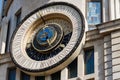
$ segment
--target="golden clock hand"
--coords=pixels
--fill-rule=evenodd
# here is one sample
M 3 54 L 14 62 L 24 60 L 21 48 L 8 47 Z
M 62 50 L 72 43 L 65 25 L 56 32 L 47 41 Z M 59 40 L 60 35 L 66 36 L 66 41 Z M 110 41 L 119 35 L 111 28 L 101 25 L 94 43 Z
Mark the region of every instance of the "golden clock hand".
M 42 15 L 39 13 L 40 16 L 45 26 L 46 23 Z
M 50 40 L 48 38 L 47 41 L 50 46 L 51 46 Z

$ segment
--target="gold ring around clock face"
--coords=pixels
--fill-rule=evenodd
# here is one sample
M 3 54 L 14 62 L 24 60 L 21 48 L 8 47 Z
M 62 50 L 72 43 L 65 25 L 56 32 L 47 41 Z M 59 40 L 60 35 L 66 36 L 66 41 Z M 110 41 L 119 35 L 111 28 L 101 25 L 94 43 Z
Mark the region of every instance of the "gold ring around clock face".
M 62 42 L 63 32 L 62 27 L 60 25 L 53 23 L 49 23 L 51 24 L 46 24 L 44 28 L 43 26 L 36 34 L 33 40 L 32 44 L 33 48 L 39 52 L 43 53 L 47 53 L 52 49 L 53 50 L 56 46 L 57 48 L 58 43 L 59 45 L 61 40 Z

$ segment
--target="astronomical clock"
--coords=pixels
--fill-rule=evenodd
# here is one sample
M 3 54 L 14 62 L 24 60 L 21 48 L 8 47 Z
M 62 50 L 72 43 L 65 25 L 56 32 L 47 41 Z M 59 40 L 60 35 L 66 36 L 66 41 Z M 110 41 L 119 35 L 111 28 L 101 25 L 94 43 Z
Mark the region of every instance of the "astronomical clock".
M 26 73 L 36 75 L 48 75 L 56 72 L 64 68 L 69 64 L 79 55 L 83 45 L 84 45 L 85 39 L 85 23 L 84 18 L 80 10 L 76 7 L 74 5 L 62 2 L 56 2 L 54 3 L 50 3 L 43 6 L 35 10 L 26 16 L 22 21 L 13 34 L 10 47 L 11 57 L 16 66 L 18 67 Z

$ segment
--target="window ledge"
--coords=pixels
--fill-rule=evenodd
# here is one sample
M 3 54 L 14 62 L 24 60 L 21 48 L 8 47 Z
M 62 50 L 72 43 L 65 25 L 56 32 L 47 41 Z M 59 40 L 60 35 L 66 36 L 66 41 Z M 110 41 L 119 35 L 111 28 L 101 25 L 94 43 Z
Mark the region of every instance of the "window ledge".
M 85 80 L 88 79 L 95 78 L 95 73 L 93 73 L 91 74 L 85 75 L 84 78 Z

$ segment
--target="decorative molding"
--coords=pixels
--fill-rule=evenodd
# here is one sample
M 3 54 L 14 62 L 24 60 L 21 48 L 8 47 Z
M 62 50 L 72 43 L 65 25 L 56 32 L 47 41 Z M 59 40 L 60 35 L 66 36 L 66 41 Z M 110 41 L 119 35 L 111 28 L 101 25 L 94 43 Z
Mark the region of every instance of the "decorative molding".
M 115 19 L 117 20 L 114 20 L 100 24 L 96 25 L 97 29 L 98 29 L 100 34 L 109 34 L 113 31 L 120 30 L 120 19 Z M 113 26 L 114 26 L 114 27 L 113 28 Z
M 104 37 L 98 33 L 100 32 L 96 29 L 95 30 L 87 31 L 86 34 L 86 41 L 91 41 L 96 40 Z
M 1 55 L 0 56 L 0 65 L 3 64 L 9 63 L 12 62 L 11 57 L 10 59 L 10 54 L 8 52 L 7 54 Z

